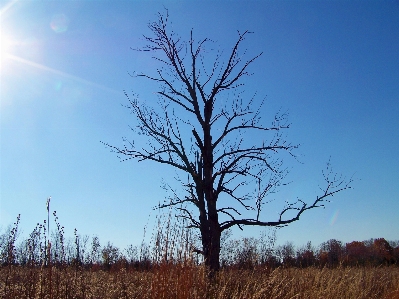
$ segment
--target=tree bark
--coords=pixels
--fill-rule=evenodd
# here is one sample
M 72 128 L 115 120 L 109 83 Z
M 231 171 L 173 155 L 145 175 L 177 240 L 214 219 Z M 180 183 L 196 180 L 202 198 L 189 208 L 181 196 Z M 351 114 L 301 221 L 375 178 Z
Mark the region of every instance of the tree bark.
M 202 244 L 205 245 L 204 251 L 205 255 L 205 263 L 210 272 L 210 277 L 213 277 L 215 273 L 219 270 L 220 240 L 221 233 L 217 209 L 217 194 L 215 194 L 213 186 L 213 171 L 214 167 L 213 162 L 213 148 L 211 130 L 211 121 L 213 109 L 213 99 L 212 97 L 204 104 L 204 123 L 203 130 L 204 134 L 203 161 L 203 168 L 204 174 L 203 178 L 205 198 L 207 206 L 207 244 Z

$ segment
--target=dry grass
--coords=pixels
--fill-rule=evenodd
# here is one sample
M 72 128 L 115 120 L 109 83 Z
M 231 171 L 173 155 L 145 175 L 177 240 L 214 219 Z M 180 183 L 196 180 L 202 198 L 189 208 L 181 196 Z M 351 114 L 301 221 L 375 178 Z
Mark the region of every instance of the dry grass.
M 300 269 L 294 268 L 269 270 L 264 268 L 255 270 L 223 270 L 218 274 L 217 281 L 210 286 L 207 282 L 204 267 L 187 264 L 177 265 L 163 264 L 149 271 L 127 270 L 123 268 L 116 271 L 95 271 L 79 269 L 71 267 L 61 268 L 38 268 L 32 269 L 15 266 L 0 268 L 0 298 L 90 298 L 94 299 L 109 298 L 239 298 L 348 298 L 376 298 L 399 299 L 399 267 L 321 269 L 315 268 Z

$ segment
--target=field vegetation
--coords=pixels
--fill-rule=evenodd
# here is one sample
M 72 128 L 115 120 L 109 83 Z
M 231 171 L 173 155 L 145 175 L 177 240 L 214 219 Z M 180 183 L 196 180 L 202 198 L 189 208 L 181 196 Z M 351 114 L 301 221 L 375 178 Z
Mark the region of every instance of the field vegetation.
M 56 229 L 50 234 L 50 214 L 45 222 L 37 225 L 26 240 L 18 241 L 19 216 L 13 226 L 0 235 L 0 298 L 90 298 L 94 299 L 107 298 L 392 298 L 399 298 L 399 242 L 389 242 L 381 238 L 360 242 L 356 241 L 344 244 L 337 240 L 330 240 L 316 247 L 309 242 L 305 246 L 297 248 L 291 243 L 275 246 L 275 234 L 262 235 L 259 239 L 254 238 L 230 239 L 227 234 L 224 238 L 221 263 L 221 269 L 213 280 L 209 282 L 208 271 L 199 255 L 191 249 L 196 237 L 188 230 L 173 222 L 170 217 L 160 221 L 150 245 L 143 243 L 139 246 L 129 246 L 126 250 L 121 250 L 110 243 L 102 246 L 98 238 L 79 235 L 76 230 L 73 238 L 66 240 L 64 236 L 64 229 L 59 223 L 57 215 L 53 212 Z

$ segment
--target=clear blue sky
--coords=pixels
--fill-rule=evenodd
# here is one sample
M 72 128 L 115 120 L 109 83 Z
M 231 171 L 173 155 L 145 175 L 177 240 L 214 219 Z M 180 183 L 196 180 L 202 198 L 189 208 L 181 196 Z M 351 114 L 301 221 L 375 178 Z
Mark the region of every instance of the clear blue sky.
M 237 30 L 254 32 L 243 44 L 249 55 L 264 53 L 251 69 L 255 75 L 245 80 L 248 98 L 256 91 L 260 100 L 267 96 L 264 114 L 266 119 L 281 107 L 289 110 L 292 127 L 288 133 L 288 140 L 302 144 L 298 151 L 301 163 L 288 162 L 292 170 L 288 178 L 292 183 L 272 197 L 278 200 L 295 200 L 298 196 L 311 202 L 323 182 L 321 172 L 330 156 L 335 170 L 349 177 L 354 174 L 353 190 L 335 196 L 326 208 L 311 211 L 303 215 L 300 221 L 277 231 L 278 244 L 290 241 L 299 246 L 311 240 L 315 245 L 334 237 L 345 242 L 381 237 L 391 240 L 399 240 L 399 1 L 379 1 L 88 1 L 1 1 L 1 179 L 0 226 L 4 229 L 21 214 L 21 229 L 25 235 L 46 217 L 46 197 L 52 196 L 51 209 L 56 210 L 68 236 L 73 236 L 74 227 L 81 234 L 98 235 L 102 243 L 109 241 L 122 248 L 141 242 L 145 225 L 152 229 L 157 212 L 150 209 L 165 197 L 161 180 L 172 183 L 175 172 L 157 163 L 128 161 L 122 163 L 100 141 L 122 146 L 122 137 L 134 138 L 128 126 L 135 122 L 124 106 L 127 102 L 122 90 L 134 91 L 151 103 L 157 101 L 146 83 L 130 77 L 128 72 L 152 70 L 156 66 L 145 53 L 134 52 L 129 48 L 143 46 L 142 34 L 148 34 L 147 22 L 156 20 L 156 13 L 167 7 L 175 30 L 185 39 L 192 27 L 196 38 L 209 37 L 227 52 L 237 39 Z M 243 231 L 235 231 L 235 236 L 258 236 L 260 229 L 248 228 Z M 277 215 L 272 207 L 269 215 Z

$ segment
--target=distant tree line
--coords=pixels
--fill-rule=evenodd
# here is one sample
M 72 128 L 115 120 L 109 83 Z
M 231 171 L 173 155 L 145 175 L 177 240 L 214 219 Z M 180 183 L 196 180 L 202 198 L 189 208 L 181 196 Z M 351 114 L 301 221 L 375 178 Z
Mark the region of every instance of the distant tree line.
M 27 267 L 68 266 L 82 267 L 95 270 L 109 270 L 122 267 L 145 270 L 163 263 L 174 263 L 191 262 L 199 264 L 204 262 L 194 250 L 196 237 L 188 229 L 180 228 L 168 219 L 159 222 L 158 228 L 150 245 L 143 242 L 140 246 L 130 245 L 123 251 L 108 241 L 105 245 L 101 245 L 99 238 L 79 235 L 76 229 L 73 238 L 65 239 L 63 227 L 59 225 L 58 218 L 54 211 L 56 229 L 50 234 L 48 230 L 48 223 L 38 224 L 25 240 L 17 242 L 18 236 L 19 215 L 13 226 L 0 233 L 0 264 L 4 266 L 13 264 Z M 288 242 L 283 245 L 274 246 L 276 239 L 275 234 L 264 234 L 259 238 L 252 238 L 230 239 L 229 231 L 222 238 L 223 248 L 220 259 L 222 268 L 232 268 L 247 269 L 266 266 L 271 268 L 282 267 L 322 267 L 399 265 L 399 241 L 388 241 L 383 238 L 371 239 L 364 241 L 355 241 L 346 243 L 333 239 L 324 242 L 317 247 L 308 242 L 305 246 L 295 247 L 293 243 Z
M 303 268 L 312 266 L 319 267 L 358 266 L 369 266 L 392 265 L 399 266 L 399 241 L 388 241 L 383 238 L 371 239 L 364 241 L 355 241 L 347 243 L 343 243 L 335 239 L 331 239 L 323 243 L 316 247 L 309 242 L 304 246 L 296 247 L 290 242 L 273 247 L 264 248 L 264 244 L 261 239 L 251 238 L 245 238 L 238 240 L 230 241 L 227 247 L 231 250 L 231 254 L 225 254 L 222 263 L 226 267 L 252 268 L 258 266 L 283 267 L 298 267 Z

